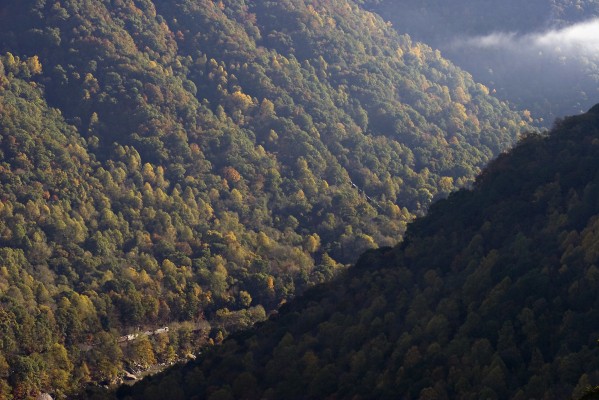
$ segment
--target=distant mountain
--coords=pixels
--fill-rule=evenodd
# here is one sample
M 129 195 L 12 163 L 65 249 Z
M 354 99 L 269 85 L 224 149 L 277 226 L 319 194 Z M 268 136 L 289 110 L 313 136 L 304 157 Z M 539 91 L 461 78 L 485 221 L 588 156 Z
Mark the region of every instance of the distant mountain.
M 599 230 L 599 104 L 586 114 L 561 120 L 547 138 L 535 135 L 524 138 L 515 149 L 493 161 L 477 180 L 473 190 L 462 190 L 431 206 L 429 215 L 410 224 L 404 241 L 394 248 L 367 251 L 356 264 L 334 282 L 314 288 L 281 309 L 279 314 L 249 332 L 233 336 L 192 363 L 178 367 L 130 388 L 120 388 L 120 399 L 161 399 L 168 393 L 170 399 L 216 398 L 279 399 L 365 398 L 454 399 L 478 398 L 499 399 L 581 398 L 588 386 L 599 384 L 599 297 L 596 287 L 599 280 L 597 237 Z
M 475 80 L 485 84 L 501 98 L 521 109 L 529 109 L 537 124 L 550 126 L 557 116 L 580 113 L 587 109 L 599 99 L 599 50 L 596 39 L 599 23 L 599 3 L 592 0 L 575 1 L 565 0 L 536 0 L 521 2 L 511 0 L 499 2 L 489 0 L 444 2 L 436 0 L 363 0 L 365 7 L 379 14 L 392 23 L 397 30 L 440 50 L 444 56 L 472 74 Z
M 134 373 L 156 363 L 167 364 L 258 320 L 307 287 L 330 279 L 367 249 L 396 243 L 413 217 L 424 213 L 433 200 L 469 183 L 488 161 L 513 143 L 530 120 L 488 94 L 488 90 L 428 47 L 398 34 L 380 19 L 349 1 L 242 1 L 27 0 L 0 3 L 0 398 L 27 398 L 44 391 L 59 397 L 76 391 L 88 382 L 113 382 L 126 368 Z

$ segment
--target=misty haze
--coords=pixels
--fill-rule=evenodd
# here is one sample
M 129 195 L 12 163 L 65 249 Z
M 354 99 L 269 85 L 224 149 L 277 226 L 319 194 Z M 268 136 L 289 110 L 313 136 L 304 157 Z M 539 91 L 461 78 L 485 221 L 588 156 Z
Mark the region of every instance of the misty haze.
M 541 126 L 550 126 L 556 117 L 586 111 L 599 97 L 599 36 L 598 3 L 591 1 L 583 1 L 575 3 L 539 0 L 524 3 L 509 1 L 499 3 L 488 1 L 473 2 L 459 1 L 447 6 L 436 0 L 426 0 L 419 2 L 413 0 L 372 2 L 372 8 L 379 11 L 394 24 L 394 28 L 408 33 L 415 38 L 441 50 L 442 54 L 472 74 L 474 79 L 485 84 L 499 97 L 516 107 L 530 110 L 535 123 Z
M 487 35 L 464 38 L 457 38 L 448 44 L 444 53 L 473 74 L 475 78 L 484 82 L 491 88 L 496 90 L 499 96 L 521 107 L 527 107 L 533 110 L 533 118 L 542 118 L 541 125 L 551 124 L 554 118 L 565 113 L 578 113 L 587 110 L 599 97 L 599 18 L 562 28 L 533 33 L 519 34 L 512 32 L 495 32 Z M 546 114 L 541 113 L 542 108 Z
M 457 49 L 463 47 L 473 47 L 503 49 L 514 51 L 541 51 L 551 53 L 555 56 L 578 57 L 587 57 L 593 59 L 599 59 L 599 19 L 595 18 L 591 20 L 574 24 L 566 27 L 539 32 L 520 34 L 513 32 L 495 32 L 487 35 L 462 38 L 457 38 L 449 45 Z

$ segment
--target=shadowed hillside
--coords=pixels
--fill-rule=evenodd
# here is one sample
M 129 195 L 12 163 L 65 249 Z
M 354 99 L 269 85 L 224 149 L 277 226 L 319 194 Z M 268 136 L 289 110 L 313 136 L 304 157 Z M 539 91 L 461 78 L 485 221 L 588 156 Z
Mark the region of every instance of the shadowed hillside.
M 599 105 L 583 115 L 560 120 L 548 137 L 526 136 L 515 149 L 492 162 L 477 180 L 472 191 L 462 190 L 433 205 L 428 215 L 410 224 L 404 241 L 398 247 L 367 251 L 354 266 L 332 283 L 321 285 L 281 309 L 278 315 L 252 330 L 231 338 L 193 362 L 118 392 L 120 398 L 160 399 L 168 392 L 171 399 L 282 398 L 312 399 L 333 398 L 489 399 L 580 398 L 588 385 L 598 385 L 599 299 L 596 288 L 599 278 L 597 241 L 599 215 Z

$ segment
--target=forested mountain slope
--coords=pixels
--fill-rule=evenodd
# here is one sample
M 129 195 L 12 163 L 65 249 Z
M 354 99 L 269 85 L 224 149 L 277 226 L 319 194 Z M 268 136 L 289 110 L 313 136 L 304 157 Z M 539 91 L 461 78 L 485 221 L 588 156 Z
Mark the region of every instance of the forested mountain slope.
M 488 94 L 488 90 L 428 47 L 396 33 L 379 18 L 349 1 L 270 1 L 28 0 L 0 3 L 0 325 L 0 398 L 26 398 L 45 390 L 57 396 L 76 391 L 90 381 L 112 381 L 124 367 L 136 370 L 158 362 L 165 363 L 251 324 L 305 287 L 328 280 L 366 249 L 396 243 L 415 214 L 422 214 L 432 201 L 469 182 L 484 164 L 513 142 L 529 121 Z M 124 345 L 121 335 L 160 330 L 160 335 L 142 335 Z
M 379 14 L 392 23 L 397 30 L 441 50 L 444 56 L 471 73 L 476 80 L 495 90 L 500 98 L 509 101 L 517 107 L 530 110 L 539 125 L 550 126 L 557 116 L 583 112 L 599 99 L 599 55 L 596 38 L 599 25 L 599 3 L 593 0 L 535 0 L 524 2 L 510 0 L 500 2 L 488 0 L 447 2 L 435 0 L 363 0 L 365 7 Z
M 249 332 L 235 335 L 197 360 L 119 392 L 120 398 L 161 399 L 167 392 L 170 399 L 285 398 L 320 399 L 324 398 L 501 399 L 579 398 L 588 385 L 599 383 L 599 296 L 596 289 L 599 278 L 597 237 L 599 228 L 599 104 L 588 113 L 560 121 L 548 137 L 529 136 L 518 147 L 491 163 L 477 180 L 473 191 L 462 190 L 431 206 L 429 214 L 409 226 L 404 242 L 393 248 L 370 250 L 337 281 L 312 289 L 280 310 L 280 314 Z

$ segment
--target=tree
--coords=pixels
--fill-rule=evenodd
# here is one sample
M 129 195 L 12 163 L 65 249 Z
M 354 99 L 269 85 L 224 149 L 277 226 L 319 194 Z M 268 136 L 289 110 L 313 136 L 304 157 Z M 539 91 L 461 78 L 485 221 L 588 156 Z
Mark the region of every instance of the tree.
M 156 360 L 152 345 L 149 339 L 145 334 L 140 334 L 137 339 L 133 341 L 133 343 L 128 346 L 127 353 L 127 358 L 128 360 L 134 368 L 139 368 L 143 369 L 147 368 L 152 365 L 156 364 Z
M 9 378 L 9 382 L 13 389 L 13 395 L 17 398 L 28 398 L 35 395 L 41 389 L 42 383 L 44 366 L 38 354 L 34 354 L 31 356 L 16 356 L 11 361 L 12 372 Z
M 123 354 L 119 346 L 115 337 L 109 333 L 101 331 L 95 337 L 95 343 L 91 350 L 88 353 L 87 357 L 89 366 L 91 370 L 91 376 L 96 381 L 113 380 L 118 374 L 118 372 L 122 366 L 122 362 Z

